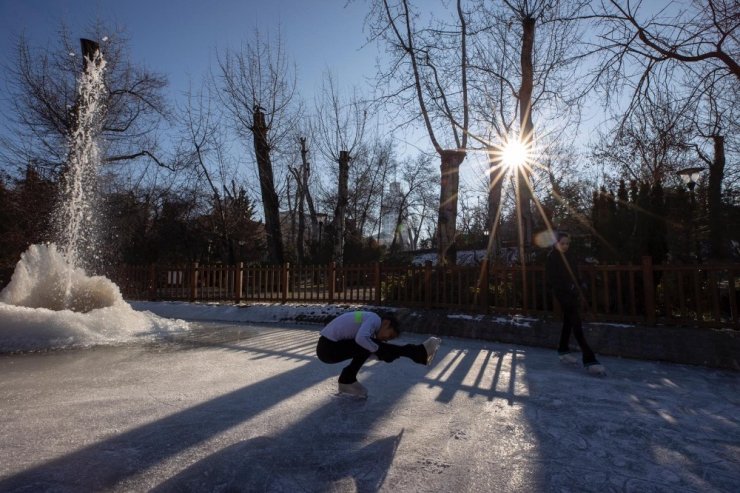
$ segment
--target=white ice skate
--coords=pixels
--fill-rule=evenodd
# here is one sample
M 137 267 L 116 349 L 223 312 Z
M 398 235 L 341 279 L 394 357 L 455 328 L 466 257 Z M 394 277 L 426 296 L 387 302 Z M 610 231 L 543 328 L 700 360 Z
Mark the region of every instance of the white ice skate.
M 559 355 L 559 359 L 561 363 L 566 364 L 577 364 L 579 361 L 577 357 L 572 353 L 564 353 Z
M 348 384 L 338 383 L 338 391 L 340 395 L 345 395 L 353 397 L 362 399 L 367 398 L 367 389 L 363 385 L 356 381 L 354 383 Z
M 594 363 L 586 366 L 586 370 L 591 374 L 598 376 L 606 376 L 607 372 L 606 373 L 606 369 L 602 364 L 598 363 Z
M 440 338 L 432 336 L 426 340 L 423 344 L 427 353 L 426 365 L 429 366 L 434 358 L 442 342 Z

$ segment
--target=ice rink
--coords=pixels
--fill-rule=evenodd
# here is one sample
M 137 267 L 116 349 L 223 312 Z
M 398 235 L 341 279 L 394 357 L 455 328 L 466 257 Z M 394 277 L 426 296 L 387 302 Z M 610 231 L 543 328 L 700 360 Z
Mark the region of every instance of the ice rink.
M 205 323 L 192 330 L 160 341 L 0 356 L 0 491 L 78 491 L 421 492 L 537 492 L 541 491 L 736 492 L 740 481 L 740 376 L 737 372 L 601 357 L 609 372 L 608 378 L 589 376 L 581 368 L 562 366 L 552 350 L 446 337 L 434 363 L 428 368 L 404 359 L 392 363 L 368 362 L 358 377 L 370 392 L 367 401 L 336 396 L 336 378 L 342 365 L 324 365 L 314 357 L 319 325 Z M 405 333 L 397 343 L 421 343 L 425 335 Z

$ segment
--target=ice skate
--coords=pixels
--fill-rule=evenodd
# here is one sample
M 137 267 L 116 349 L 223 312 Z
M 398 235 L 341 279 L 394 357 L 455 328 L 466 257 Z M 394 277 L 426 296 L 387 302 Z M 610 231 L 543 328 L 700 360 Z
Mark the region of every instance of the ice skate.
M 426 340 L 423 344 L 427 354 L 426 365 L 429 366 L 434 358 L 442 342 L 440 338 L 432 336 Z
M 363 385 L 356 381 L 350 384 L 338 383 L 338 389 L 339 395 L 344 395 L 362 399 L 367 398 L 367 389 Z
M 570 365 L 575 364 L 579 362 L 578 358 L 572 353 L 561 353 L 563 354 L 559 354 L 559 359 L 561 363 Z
M 597 362 L 590 364 L 586 365 L 586 369 L 590 374 L 598 376 L 606 376 L 606 368 L 601 364 Z

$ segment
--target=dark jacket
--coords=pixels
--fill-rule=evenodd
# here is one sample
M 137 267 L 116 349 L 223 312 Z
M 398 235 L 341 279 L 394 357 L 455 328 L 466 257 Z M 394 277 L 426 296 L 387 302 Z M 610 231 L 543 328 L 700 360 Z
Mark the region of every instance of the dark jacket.
M 554 247 L 550 252 L 547 257 L 545 268 L 546 272 L 546 282 L 551 291 L 561 303 L 568 302 L 574 302 L 578 299 L 579 293 L 579 287 L 581 283 L 577 270 L 577 265 L 572 256 L 568 252 L 564 255 Z

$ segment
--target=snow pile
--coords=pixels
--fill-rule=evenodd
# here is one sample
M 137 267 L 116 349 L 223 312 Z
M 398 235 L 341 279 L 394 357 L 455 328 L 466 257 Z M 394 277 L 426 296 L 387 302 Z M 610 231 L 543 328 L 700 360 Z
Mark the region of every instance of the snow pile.
M 117 286 L 108 279 L 101 276 L 88 277 L 83 270 L 70 265 L 54 244 L 46 245 L 32 245 L 22 256 L 16 267 L 10 282 L 0 294 L 0 352 L 25 351 L 80 346 L 123 343 L 142 337 L 156 337 L 169 332 L 189 329 L 189 324 L 181 320 L 168 320 L 149 313 L 136 311 L 124 301 Z
M 0 294 L 0 301 L 7 304 L 32 308 L 46 308 L 50 310 L 63 310 L 67 309 L 77 312 L 85 312 L 114 305 L 122 299 L 120 291 L 116 285 L 106 278 L 101 276 L 88 277 L 83 269 L 72 266 L 54 244 L 46 245 L 31 245 L 27 251 L 23 253 L 10 282 Z

